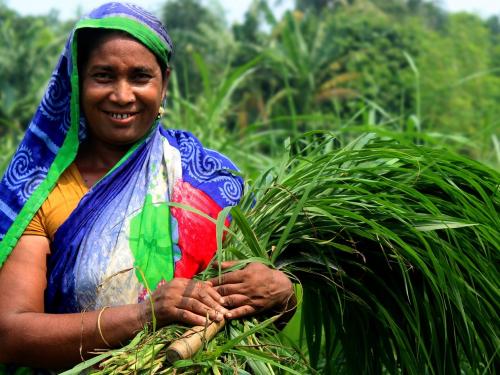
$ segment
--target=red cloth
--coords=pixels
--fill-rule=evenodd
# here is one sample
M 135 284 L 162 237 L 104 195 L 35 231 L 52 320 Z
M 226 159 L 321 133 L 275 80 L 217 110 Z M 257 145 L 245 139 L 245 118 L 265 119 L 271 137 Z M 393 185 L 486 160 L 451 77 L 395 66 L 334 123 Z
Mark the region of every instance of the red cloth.
M 171 210 L 172 214 L 178 223 L 178 228 L 179 236 L 178 245 L 181 251 L 181 259 L 176 263 L 174 277 L 191 278 L 198 273 L 205 269 L 215 254 L 217 249 L 216 234 L 216 224 L 194 212 L 184 209 L 173 207 Z M 172 201 L 178 203 L 191 207 L 203 212 L 216 220 L 219 213 L 222 209 L 215 201 L 202 191 L 193 187 L 189 183 L 182 181 L 177 181 L 174 187 Z M 224 225 L 229 226 L 229 221 L 227 218 Z

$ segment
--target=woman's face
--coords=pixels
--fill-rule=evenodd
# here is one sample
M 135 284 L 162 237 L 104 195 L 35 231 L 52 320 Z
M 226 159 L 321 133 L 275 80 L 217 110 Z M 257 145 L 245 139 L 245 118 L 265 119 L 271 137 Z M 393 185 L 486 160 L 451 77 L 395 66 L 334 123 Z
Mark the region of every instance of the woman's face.
M 90 134 L 93 139 L 112 145 L 128 145 L 134 143 L 146 134 L 155 120 L 166 90 L 166 83 L 162 78 L 162 72 L 154 54 L 137 40 L 122 34 L 112 34 L 105 37 L 90 54 L 87 62 L 81 71 L 81 106 L 87 121 Z

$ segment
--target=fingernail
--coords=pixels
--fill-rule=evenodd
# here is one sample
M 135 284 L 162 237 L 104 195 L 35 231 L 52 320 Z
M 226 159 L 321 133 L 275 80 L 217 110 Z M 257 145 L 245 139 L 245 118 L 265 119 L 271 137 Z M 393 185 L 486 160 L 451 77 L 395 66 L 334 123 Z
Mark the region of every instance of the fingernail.
M 232 314 L 228 312 L 225 316 L 228 318 L 231 318 L 232 316 Z
M 225 299 L 223 298 L 222 297 L 219 301 L 220 304 L 225 304 Z

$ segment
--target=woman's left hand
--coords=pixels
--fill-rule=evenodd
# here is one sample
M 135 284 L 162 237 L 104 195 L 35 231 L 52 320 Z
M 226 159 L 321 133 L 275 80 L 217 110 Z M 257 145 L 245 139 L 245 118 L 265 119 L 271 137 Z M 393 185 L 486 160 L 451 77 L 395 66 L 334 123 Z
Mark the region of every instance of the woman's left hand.
M 294 308 L 294 291 L 292 283 L 288 277 L 282 272 L 268 267 L 263 264 L 254 262 L 249 264 L 242 269 L 223 274 L 219 277 L 212 278 L 209 281 L 224 299 L 223 305 L 230 311 L 225 316 L 231 319 L 239 318 L 272 309 L 283 313 L 286 309 Z M 221 263 L 222 270 L 232 267 L 238 263 L 237 261 L 229 261 Z

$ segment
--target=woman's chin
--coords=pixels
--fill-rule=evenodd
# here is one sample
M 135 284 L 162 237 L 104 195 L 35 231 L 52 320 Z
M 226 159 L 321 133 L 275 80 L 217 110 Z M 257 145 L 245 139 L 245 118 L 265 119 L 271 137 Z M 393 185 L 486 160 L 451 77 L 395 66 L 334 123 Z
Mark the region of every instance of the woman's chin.
M 119 128 L 115 127 L 114 131 L 107 134 L 100 135 L 96 134 L 95 138 L 110 145 L 119 146 L 130 146 L 134 144 L 138 141 L 142 139 L 148 132 L 149 128 L 145 129 L 141 129 L 141 131 L 137 131 L 137 129 L 132 129 L 128 127 Z

